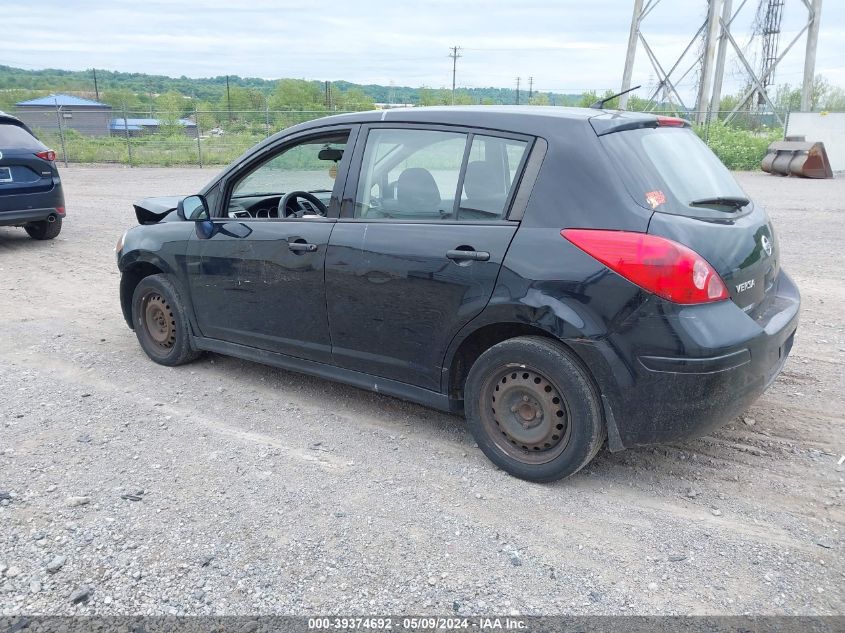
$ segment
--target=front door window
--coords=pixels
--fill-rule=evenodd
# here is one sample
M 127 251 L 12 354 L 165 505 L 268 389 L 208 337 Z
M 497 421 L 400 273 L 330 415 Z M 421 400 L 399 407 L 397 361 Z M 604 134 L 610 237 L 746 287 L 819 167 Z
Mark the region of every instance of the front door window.
M 324 215 L 323 210 L 329 206 L 335 187 L 338 168 L 347 144 L 348 132 L 344 131 L 327 136 L 307 139 L 284 149 L 240 175 L 234 185 L 224 212 L 227 217 L 244 220 L 255 219 L 281 219 L 306 215 Z M 316 198 L 318 202 L 314 202 L 309 196 L 300 196 L 287 201 L 287 208 L 279 209 L 286 193 L 302 192 Z

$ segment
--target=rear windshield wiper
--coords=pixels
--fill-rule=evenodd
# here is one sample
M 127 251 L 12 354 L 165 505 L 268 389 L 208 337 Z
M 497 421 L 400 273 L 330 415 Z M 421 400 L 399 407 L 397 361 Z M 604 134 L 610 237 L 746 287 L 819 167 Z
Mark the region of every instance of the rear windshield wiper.
M 739 209 L 750 203 L 750 200 L 741 196 L 716 196 L 718 197 L 703 198 L 694 200 L 689 203 L 689 206 L 695 207 L 720 206 L 731 206 L 737 209 Z

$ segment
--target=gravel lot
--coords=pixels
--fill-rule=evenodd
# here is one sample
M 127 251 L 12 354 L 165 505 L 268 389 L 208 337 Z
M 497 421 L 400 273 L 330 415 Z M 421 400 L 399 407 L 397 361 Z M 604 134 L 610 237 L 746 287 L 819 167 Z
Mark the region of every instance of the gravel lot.
M 664 447 L 601 453 L 590 467 L 569 481 L 534 486 L 499 472 L 479 453 L 461 419 L 393 399 L 252 363 L 211 355 L 183 368 L 163 368 L 146 359 L 120 313 L 113 245 L 123 230 L 134 223 L 131 202 L 144 196 L 194 192 L 216 172 L 209 169 L 63 168 L 69 217 L 55 242 L 32 242 L 21 229 L 0 229 L 0 614 L 498 613 L 503 614 L 845 614 L 845 464 L 836 465 L 845 450 L 845 284 L 841 260 L 845 241 L 845 178 L 816 182 L 740 173 L 741 184 L 768 207 L 780 233 L 784 265 L 802 289 L 804 306 L 794 353 L 776 384 L 748 412 L 712 437 Z

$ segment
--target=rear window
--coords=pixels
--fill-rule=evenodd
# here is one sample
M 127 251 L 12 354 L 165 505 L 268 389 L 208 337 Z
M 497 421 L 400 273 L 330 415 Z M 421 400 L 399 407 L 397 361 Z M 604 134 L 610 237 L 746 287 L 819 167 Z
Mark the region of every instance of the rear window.
M 30 134 L 24 129 L 16 125 L 7 123 L 0 123 L 0 148 L 13 149 L 36 149 L 40 151 L 46 147 L 43 144 Z
M 690 129 L 643 128 L 612 133 L 601 136 L 600 141 L 609 154 L 624 184 L 636 202 L 645 208 L 667 213 L 696 217 L 709 216 L 736 211 L 737 207 L 714 204 L 690 203 L 718 199 L 742 199 L 747 197 L 731 174 L 706 145 Z

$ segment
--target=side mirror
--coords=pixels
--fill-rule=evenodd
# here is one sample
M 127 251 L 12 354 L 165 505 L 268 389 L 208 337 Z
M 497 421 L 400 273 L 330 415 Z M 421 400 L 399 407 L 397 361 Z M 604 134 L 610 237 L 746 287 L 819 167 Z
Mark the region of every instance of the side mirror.
M 177 214 L 180 219 L 194 221 L 202 221 L 210 219 L 210 214 L 206 199 L 200 195 L 189 196 L 180 201 L 177 206 Z

